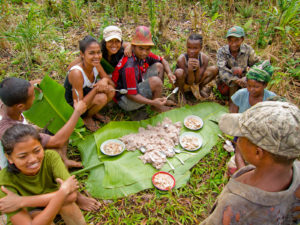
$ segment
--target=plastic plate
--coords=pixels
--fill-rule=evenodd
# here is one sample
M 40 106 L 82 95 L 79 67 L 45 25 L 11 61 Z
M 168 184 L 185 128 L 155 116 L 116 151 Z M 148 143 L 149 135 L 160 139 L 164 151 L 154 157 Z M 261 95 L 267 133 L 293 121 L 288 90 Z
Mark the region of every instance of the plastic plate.
M 173 189 L 175 186 L 176 182 L 174 177 L 169 173 L 162 171 L 155 173 L 152 177 L 152 182 L 154 186 L 158 189 L 163 191 L 167 191 Z M 163 176 L 169 177 L 173 180 L 173 184 L 169 187 L 165 188 L 165 189 L 159 186 L 161 184 L 158 184 L 155 180 L 158 175 L 161 175 L 159 174 L 163 174 Z
M 198 130 L 202 128 L 204 123 L 203 124 L 203 120 L 199 117 L 194 115 L 189 115 L 191 116 L 187 116 L 184 120 L 184 126 L 189 129 L 192 130 Z M 197 126 L 194 128 L 187 125 L 187 122 L 190 120 L 194 120 L 198 122 L 199 124 L 199 126 Z
M 125 149 L 125 144 L 121 141 L 117 139 L 111 139 L 107 140 L 101 144 L 100 149 L 103 154 L 110 156 L 116 156 L 121 154 Z M 120 144 L 122 148 L 121 151 L 115 154 L 110 154 L 105 151 L 104 147 L 108 144 L 110 143 L 115 143 Z
M 192 132 L 185 132 L 181 134 L 179 140 L 181 146 L 186 150 L 191 151 L 195 151 L 199 149 L 202 145 L 203 144 L 203 140 L 201 136 L 199 134 Z M 197 143 L 198 145 L 194 148 L 190 148 L 183 143 L 183 140 L 188 137 L 193 138 L 193 139 L 197 139 Z

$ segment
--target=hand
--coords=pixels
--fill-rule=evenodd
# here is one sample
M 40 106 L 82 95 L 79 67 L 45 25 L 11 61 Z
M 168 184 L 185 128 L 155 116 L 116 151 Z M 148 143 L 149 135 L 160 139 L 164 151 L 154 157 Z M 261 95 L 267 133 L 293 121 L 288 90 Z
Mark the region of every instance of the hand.
M 197 70 L 200 68 L 199 60 L 194 58 L 189 58 L 188 63 L 188 70 L 196 71 Z
M 132 51 L 131 44 L 129 44 L 124 50 L 124 55 L 128 57 L 131 57 L 132 55 Z
M 82 100 L 81 100 L 78 102 L 77 100 L 73 100 L 74 104 L 74 110 L 80 113 L 80 115 L 81 115 L 86 112 L 87 108 L 87 107 L 86 103 Z
M 76 180 L 74 175 L 70 177 L 66 180 L 64 182 L 62 179 L 58 178 L 57 177 L 56 182 L 60 184 L 59 192 L 60 191 L 61 191 L 65 193 L 67 195 L 68 195 L 73 192 L 77 190 L 79 186 L 78 185 L 78 181 Z
M 247 84 L 246 77 L 245 77 L 235 80 L 235 83 L 239 86 L 245 88 Z
M 153 105 L 155 107 L 160 107 L 165 105 L 167 101 L 167 99 L 165 98 L 156 98 L 152 100 L 153 102 L 152 106 Z
M 7 194 L 6 196 L 0 199 L 0 211 L 4 213 L 7 213 L 14 212 L 21 208 L 20 204 L 21 200 L 21 197 L 18 195 L 7 189 L 3 186 L 1 186 L 1 190 L 6 194 Z
M 175 84 L 176 80 L 176 76 L 172 73 L 169 73 L 168 76 L 170 83 Z
M 233 75 L 237 76 L 241 78 L 241 77 L 243 73 L 243 69 L 240 67 L 232 67 L 232 71 Z
M 98 93 L 101 92 L 101 93 L 105 92 L 109 90 L 108 81 L 108 79 L 106 78 L 103 78 L 95 84 L 94 85 L 94 89 L 95 87 Z

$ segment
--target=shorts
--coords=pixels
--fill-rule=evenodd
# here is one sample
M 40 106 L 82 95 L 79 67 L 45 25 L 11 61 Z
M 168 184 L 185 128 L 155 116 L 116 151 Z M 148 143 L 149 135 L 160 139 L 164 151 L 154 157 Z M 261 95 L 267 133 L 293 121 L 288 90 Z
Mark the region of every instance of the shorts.
M 156 64 L 153 64 L 153 65 L 149 67 L 144 76 L 145 80 L 144 81 L 139 83 L 138 86 L 138 93 L 144 97 L 148 99 L 152 99 L 152 91 L 150 87 L 149 80 L 149 78 L 154 76 L 158 76 L 158 71 L 156 67 Z M 138 103 L 127 98 L 126 95 L 123 95 L 117 103 L 123 110 L 127 111 L 131 111 L 136 110 L 144 106 L 145 104 Z

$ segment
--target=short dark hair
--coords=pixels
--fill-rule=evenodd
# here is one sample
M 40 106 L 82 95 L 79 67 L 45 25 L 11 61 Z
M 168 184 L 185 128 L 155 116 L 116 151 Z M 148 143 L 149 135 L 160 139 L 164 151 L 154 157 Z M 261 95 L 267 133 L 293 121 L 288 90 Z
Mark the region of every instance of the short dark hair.
M 199 40 L 202 46 L 203 41 L 203 37 L 199 34 L 194 33 L 192 34 L 188 37 L 188 40 Z
M 0 83 L 0 97 L 3 103 L 7 106 L 12 106 L 16 104 L 26 103 L 26 102 L 28 98 L 28 90 L 31 85 L 30 82 L 24 79 L 14 77 L 10 77 L 5 79 Z
M 95 42 L 100 46 L 100 43 L 93 37 L 89 35 L 85 36 L 82 40 L 79 41 L 79 48 L 82 53 L 84 53 L 87 47 L 90 47 L 88 46 Z
M 31 137 L 40 142 L 41 142 L 41 138 L 38 132 L 34 127 L 30 125 L 20 124 L 16 124 L 6 130 L 3 135 L 1 140 L 3 147 L 4 151 L 7 155 L 11 155 L 13 151 L 16 144 L 25 140 L 26 138 Z M 9 172 L 18 173 L 20 172 L 18 168 L 13 164 L 8 163 L 8 164 L 7 168 Z
M 287 158 L 289 157 L 273 154 L 275 153 L 268 152 L 271 157 L 273 160 L 275 162 L 279 164 L 288 165 L 292 164 L 296 159 L 297 158 Z

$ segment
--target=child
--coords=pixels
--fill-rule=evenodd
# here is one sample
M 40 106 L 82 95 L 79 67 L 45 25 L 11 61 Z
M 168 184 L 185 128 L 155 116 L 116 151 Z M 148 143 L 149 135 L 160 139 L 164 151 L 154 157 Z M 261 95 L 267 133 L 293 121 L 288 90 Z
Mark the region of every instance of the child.
M 229 104 L 232 104 L 230 97 L 240 88 L 246 87 L 246 82 L 245 75 L 247 71 L 247 68 L 252 66 L 259 61 L 259 57 L 255 53 L 251 46 L 243 43 L 245 34 L 244 29 L 238 26 L 234 26 L 228 30 L 226 37 L 229 44 L 220 48 L 217 53 L 217 63 L 219 71 L 218 81 L 217 79 L 218 88 L 223 95 L 229 95 Z
M 41 139 L 37 131 L 30 125 L 17 124 L 6 130 L 1 140 L 9 163 L 8 167 L 0 171 L 0 183 L 1 187 L 0 196 L 2 199 L 6 194 L 10 196 L 10 202 L 7 203 L 15 209 L 10 208 L 11 213 L 7 213 L 8 219 L 8 224 L 22 225 L 25 224 L 51 224 L 57 213 L 59 213 L 67 224 L 85 224 L 84 217 L 75 202 L 76 198 L 76 191 L 78 187 L 78 183 L 75 178 L 70 176 L 57 152 L 50 150 L 45 152 L 41 144 Z M 26 196 L 28 197 L 21 197 L 17 195 Z
M 197 99 L 200 99 L 200 93 L 202 97 L 208 97 L 208 93 L 205 92 L 204 87 L 208 83 L 215 78 L 218 73 L 218 69 L 214 66 L 208 67 L 209 60 L 208 56 L 201 52 L 202 46 L 202 36 L 198 34 L 191 34 L 187 40 L 187 53 L 181 54 L 178 59 L 175 72 L 176 80 L 175 85 L 179 87 L 180 90 L 183 95 L 183 100 L 185 103 L 184 90 L 186 85 L 186 90 L 190 88 Z
M 4 114 L 2 119 L 0 122 L 0 139 L 5 131 L 13 125 L 26 122 L 24 116 L 23 118 L 22 112 L 28 110 L 32 105 L 35 97 L 34 92 L 34 87 L 29 81 L 22 79 L 14 77 L 10 77 L 3 80 L 0 84 L 0 97 L 4 104 Z M 86 111 L 86 105 L 84 101 L 79 101 L 78 104 L 75 100 L 74 108 L 75 107 L 74 111 L 72 115 L 68 121 L 54 136 L 44 134 L 40 134 L 41 138 L 41 143 L 44 148 L 58 149 L 59 152 L 67 167 L 80 167 L 81 163 L 70 160 L 67 159 L 67 146 L 68 140 L 73 131 L 80 116 L 82 114 Z M 98 202 L 95 199 L 86 197 L 86 196 L 79 194 L 78 197 L 77 202 L 81 209 L 88 210 L 95 210 L 99 208 Z M 1 157 L 0 160 L 3 164 L 7 163 L 6 158 Z
M 131 57 L 124 56 L 120 61 L 113 73 L 112 78 L 116 86 L 116 89 L 127 89 L 128 93 L 126 95 L 116 92 L 115 100 L 120 107 L 126 111 L 130 111 L 138 109 L 145 105 L 150 105 L 155 110 L 159 112 L 166 111 L 170 109 L 167 105 L 174 103 L 161 97 L 164 77 L 164 72 L 166 72 L 171 83 L 175 81 L 176 77 L 171 72 L 168 62 L 164 59 L 151 53 L 151 47 L 155 45 L 152 41 L 151 33 L 149 28 L 144 26 L 138 26 L 131 43 L 133 51 Z
M 87 104 L 88 111 L 83 115 L 83 119 L 85 123 L 86 127 L 92 131 L 96 131 L 99 127 L 97 123 L 93 119 L 99 120 L 103 122 L 109 122 L 109 118 L 98 113 L 113 97 L 114 95 L 114 89 L 112 81 L 107 77 L 101 76 L 104 74 L 99 72 L 97 69 L 100 65 L 101 54 L 100 45 L 97 40 L 90 36 L 86 36 L 84 39 L 79 42 L 80 54 L 81 58 L 81 62 L 74 66 L 70 68 L 64 84 L 65 90 L 65 96 L 66 100 L 69 104 L 73 106 L 73 101 L 79 99 L 83 99 Z M 97 82 L 98 75 L 102 78 Z
M 300 111 L 297 106 L 286 102 L 280 102 L 267 101 L 258 103 L 243 113 L 232 113 L 223 115 L 219 122 L 220 129 L 227 134 L 239 137 L 237 143 L 245 160 L 252 164 L 244 167 L 234 174 L 229 182 L 223 190 L 213 208 L 212 213 L 202 224 L 292 224 L 297 224 L 293 219 L 292 210 L 300 201 L 295 196 L 295 192 L 300 184 L 300 165 L 299 161 L 295 161 L 300 155 Z

